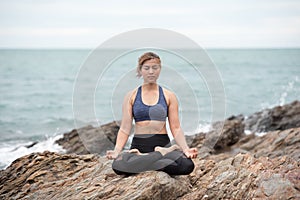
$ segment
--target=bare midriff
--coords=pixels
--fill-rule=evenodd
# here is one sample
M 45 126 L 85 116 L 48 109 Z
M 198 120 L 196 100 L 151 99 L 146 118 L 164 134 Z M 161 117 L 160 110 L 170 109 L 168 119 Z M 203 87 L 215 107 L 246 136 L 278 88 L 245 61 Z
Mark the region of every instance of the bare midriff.
M 167 134 L 166 126 L 166 122 L 165 121 L 148 120 L 144 121 L 136 122 L 135 127 L 135 134 Z

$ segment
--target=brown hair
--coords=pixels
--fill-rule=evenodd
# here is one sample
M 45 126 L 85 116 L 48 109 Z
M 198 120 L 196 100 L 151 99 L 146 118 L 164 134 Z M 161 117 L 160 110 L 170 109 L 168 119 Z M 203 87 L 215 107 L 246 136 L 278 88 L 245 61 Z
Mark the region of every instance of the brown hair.
M 139 77 L 141 77 L 140 71 L 143 64 L 147 61 L 153 59 L 158 59 L 159 61 L 160 62 L 161 62 L 160 57 L 156 54 L 152 52 L 147 52 L 145 53 L 141 56 L 140 56 L 138 60 L 137 73 L 137 77 L 141 78 Z

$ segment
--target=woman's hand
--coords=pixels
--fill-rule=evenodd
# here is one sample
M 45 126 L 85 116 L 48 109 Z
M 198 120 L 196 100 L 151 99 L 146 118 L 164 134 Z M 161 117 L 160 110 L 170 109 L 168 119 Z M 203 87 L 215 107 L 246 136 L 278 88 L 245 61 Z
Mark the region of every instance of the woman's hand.
M 188 148 L 188 149 L 184 151 L 184 154 L 189 158 L 196 158 L 198 154 L 198 152 L 197 148 Z
M 118 157 L 119 153 L 118 151 L 114 150 L 108 150 L 106 153 L 106 157 L 109 159 L 116 159 Z

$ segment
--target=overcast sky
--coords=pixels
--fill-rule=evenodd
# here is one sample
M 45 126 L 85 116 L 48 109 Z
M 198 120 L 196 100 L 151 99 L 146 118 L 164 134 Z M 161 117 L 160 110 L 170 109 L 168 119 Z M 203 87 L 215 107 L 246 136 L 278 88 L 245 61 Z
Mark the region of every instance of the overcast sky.
M 0 0 L 0 48 L 95 48 L 103 42 L 113 36 L 130 30 L 142 28 L 160 28 L 167 29 L 181 33 L 192 39 L 205 48 L 256 47 L 300 47 L 300 0 L 206 0 L 196 0 L 192 1 L 172 0 L 97 0 Z

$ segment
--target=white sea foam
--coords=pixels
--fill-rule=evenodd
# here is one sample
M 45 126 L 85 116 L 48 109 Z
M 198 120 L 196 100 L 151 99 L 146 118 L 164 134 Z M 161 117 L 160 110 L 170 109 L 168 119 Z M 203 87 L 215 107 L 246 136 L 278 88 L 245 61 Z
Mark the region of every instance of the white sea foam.
M 197 127 L 196 133 L 201 133 L 199 132 L 206 133 L 212 130 L 212 128 L 211 124 L 199 124 L 198 129 Z
M 255 132 L 255 135 L 260 137 L 265 135 L 268 133 L 266 132 Z M 251 130 L 244 130 L 244 133 L 247 135 L 249 135 L 253 133 Z
M 244 130 L 244 134 L 249 135 L 253 132 L 249 130 Z
M 290 96 L 295 96 L 297 97 L 297 94 L 299 97 L 299 91 L 300 93 L 299 86 L 300 80 L 298 76 L 293 76 L 295 77 L 291 77 L 289 81 L 288 79 L 288 82 L 283 82 L 283 86 L 282 84 L 281 87 L 276 88 L 276 94 L 275 99 L 277 99 L 278 100 L 274 102 L 272 101 L 260 103 L 261 107 L 262 110 L 267 109 L 271 109 L 274 107 L 278 106 L 282 106 L 291 101 Z M 295 98 L 298 99 L 300 98 Z
M 194 135 L 198 133 L 206 133 L 210 131 L 211 131 L 212 127 L 211 124 L 206 123 L 208 124 L 199 124 L 196 130 L 192 131 L 184 131 L 184 134 L 188 136 Z M 169 138 L 172 140 L 173 138 L 169 125 L 169 123 L 167 123 L 167 126 L 166 126 Z
M 286 99 L 288 95 L 288 94 L 292 93 L 296 93 L 298 89 L 293 86 L 299 82 L 299 78 L 300 77 L 296 76 L 294 78 L 285 85 L 283 87 L 283 92 L 281 94 L 279 101 L 279 105 L 282 106 L 285 104 L 286 104 Z
M 267 132 L 256 132 L 255 135 L 261 137 L 267 134 Z
M 56 136 L 47 138 L 46 140 L 38 142 L 38 143 L 29 148 L 25 147 L 34 143 L 32 142 L 25 142 L 5 143 L 1 144 L 0 151 L 0 169 L 8 167 L 12 162 L 18 158 L 31 153 L 36 152 L 42 152 L 47 150 L 50 151 L 55 152 L 59 152 L 63 153 L 64 149 L 62 147 L 55 143 L 55 141 L 62 137 L 62 135 L 58 135 Z

